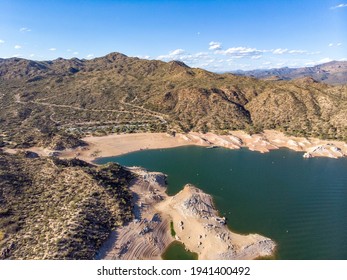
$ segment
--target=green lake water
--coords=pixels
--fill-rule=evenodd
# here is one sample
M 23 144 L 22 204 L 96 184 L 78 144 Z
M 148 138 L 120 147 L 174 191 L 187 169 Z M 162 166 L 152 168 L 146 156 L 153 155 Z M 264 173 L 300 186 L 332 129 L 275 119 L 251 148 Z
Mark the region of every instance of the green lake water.
M 166 260 L 196 260 L 199 258 L 198 257 L 197 253 L 194 253 L 186 250 L 184 244 L 180 243 L 182 242 L 174 241 L 169 246 L 162 256 L 163 259 Z
M 214 197 L 214 202 L 221 215 L 226 217 L 231 230 L 240 233 L 258 233 L 271 238 L 278 244 L 276 259 L 347 259 L 347 159 L 337 159 L 321 158 L 303 159 L 302 154 L 285 149 L 276 150 L 269 153 L 262 154 L 245 149 L 239 150 L 231 150 L 222 148 L 210 149 L 194 146 L 186 146 L 169 149 L 140 151 L 117 157 L 97 159 L 98 164 L 114 161 L 127 166 L 141 166 L 153 171 L 159 171 L 168 175 L 168 193 L 172 195 L 180 191 L 186 183 L 192 183 Z

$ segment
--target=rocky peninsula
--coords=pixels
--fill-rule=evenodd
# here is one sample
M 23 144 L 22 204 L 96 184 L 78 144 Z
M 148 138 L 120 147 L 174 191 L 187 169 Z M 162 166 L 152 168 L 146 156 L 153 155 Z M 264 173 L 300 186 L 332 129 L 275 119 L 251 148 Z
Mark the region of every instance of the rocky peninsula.
M 110 236 L 100 251 L 98 257 L 104 259 L 160 259 L 162 254 L 170 243 L 175 240 L 182 242 L 189 251 L 196 252 L 200 259 L 253 259 L 273 255 L 276 245 L 271 239 L 256 234 L 242 235 L 231 232 L 227 226 L 225 218 L 219 216 L 213 204 L 212 197 L 191 185 L 184 186 L 183 190 L 174 196 L 166 195 L 165 174 L 147 171 L 139 168 L 132 169 L 138 176 L 132 183 L 130 188 L 133 192 L 135 212 L 135 219 L 122 227 L 118 227 Z M 171 226 L 174 230 L 172 235 Z

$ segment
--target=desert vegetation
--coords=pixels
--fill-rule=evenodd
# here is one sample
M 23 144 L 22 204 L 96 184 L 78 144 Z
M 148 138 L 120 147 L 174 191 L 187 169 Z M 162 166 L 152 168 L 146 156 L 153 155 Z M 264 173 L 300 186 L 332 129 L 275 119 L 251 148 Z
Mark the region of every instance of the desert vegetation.
M 0 219 L 0 259 L 93 259 L 98 249 L 108 236 L 112 229 L 132 219 L 131 193 L 128 188 L 128 183 L 135 176 L 117 164 L 111 164 L 101 167 L 97 167 L 78 160 L 61 160 L 54 158 L 26 158 L 24 154 L 16 155 L 9 155 L 0 152 Z
M 55 145 L 50 143 L 60 138 L 60 148 L 67 148 L 82 144 L 77 140 L 86 135 L 104 135 L 113 133 L 160 132 L 176 131 L 181 132 L 195 131 L 206 132 L 211 131 L 224 134 L 231 130 L 241 129 L 253 133 L 268 129 L 276 129 L 297 136 L 311 136 L 330 139 L 346 140 L 346 114 L 347 90 L 346 85 L 333 86 L 317 82 L 311 78 L 302 78 L 290 81 L 269 81 L 229 74 L 217 74 L 189 67 L 183 63 L 174 61 L 167 63 L 160 61 L 133 58 L 117 53 L 112 53 L 107 56 L 91 60 L 67 59 L 38 62 L 15 58 L 0 61 L 0 97 L 1 101 L 0 124 L 1 145 L 16 147 Z

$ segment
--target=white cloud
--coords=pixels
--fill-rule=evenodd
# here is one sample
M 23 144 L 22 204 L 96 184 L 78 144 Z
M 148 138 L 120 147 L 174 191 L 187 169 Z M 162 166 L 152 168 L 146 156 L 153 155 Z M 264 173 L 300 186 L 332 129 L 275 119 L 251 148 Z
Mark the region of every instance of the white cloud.
M 335 43 L 331 43 L 327 46 L 331 47 L 335 47 L 334 46 L 338 47 L 342 45 L 342 43 L 341 42 L 334 44 Z
M 334 59 L 327 57 L 328 58 L 324 58 L 319 60 L 310 61 L 304 64 L 308 66 L 309 66 L 322 64 L 327 63 L 334 61 L 345 61 L 346 59 L 347 58 Z
M 311 66 L 315 65 L 315 62 L 311 61 L 312 62 L 308 62 L 303 65 L 307 66 Z
M 23 27 L 18 30 L 21 32 L 29 32 L 32 30 L 26 27 Z
M 288 53 L 291 54 L 305 54 L 308 52 L 304 50 L 289 50 Z
M 182 49 L 178 49 L 173 51 L 169 52 L 169 54 L 161 55 L 156 58 L 157 59 L 165 61 L 169 61 L 176 60 L 181 61 L 192 67 L 207 67 L 211 66 L 211 64 L 216 62 L 215 57 L 211 54 L 207 52 L 199 52 L 191 54 Z
M 240 64 L 239 66 L 242 68 L 246 69 L 250 67 L 252 65 L 248 64 Z
M 147 60 L 151 58 L 149 55 L 137 55 L 135 56 L 141 59 L 147 59 Z
M 256 55 L 251 57 L 252 60 L 256 60 L 262 58 L 262 55 Z
M 170 52 L 168 53 L 170 54 L 165 55 L 161 55 L 157 57 L 157 59 L 166 61 L 171 60 L 176 60 L 181 59 L 181 56 L 186 53 L 185 50 L 181 49 L 177 49 L 175 50 L 174 50 Z
M 180 55 L 185 53 L 186 52 L 182 49 L 177 49 L 173 51 L 168 54 L 173 56 L 176 55 Z
M 257 48 L 238 47 L 234 47 L 224 50 L 217 50 L 216 49 L 215 54 L 230 55 L 236 58 L 236 57 L 240 57 L 255 56 L 262 54 L 264 51 L 256 49 Z
M 56 51 L 56 48 L 50 48 L 49 51 Z
M 333 59 L 326 57 L 328 58 L 319 59 L 321 60 L 316 61 L 316 64 L 329 63 L 327 62 L 333 61 Z
M 222 44 L 220 42 L 216 42 L 212 41 L 209 43 L 209 50 L 220 50 L 222 48 Z
M 307 50 L 303 50 L 297 49 L 291 50 L 287 48 L 280 48 L 268 50 L 261 50 L 254 48 L 238 47 L 234 47 L 226 50 L 216 50 L 215 54 L 226 54 L 233 55 L 239 57 L 252 56 L 251 59 L 256 59 L 260 58 L 262 54 L 266 53 L 270 53 L 279 55 L 286 54 L 308 54 Z
M 276 49 L 275 49 L 271 52 L 274 54 L 280 54 L 280 55 L 288 52 L 289 51 L 286 47 L 286 49 L 278 48 Z
M 195 54 L 194 53 L 193 57 L 201 58 L 205 58 L 208 57 L 208 53 L 206 52 L 199 52 Z
M 4 40 L 0 40 L 0 44 L 2 44 L 6 42 Z
M 22 57 L 22 55 L 20 54 L 16 54 L 12 55 L 12 57 Z
M 35 56 L 35 54 L 30 54 L 29 57 L 31 57 L 31 58 Z
M 285 54 L 315 54 L 313 53 L 309 53 L 305 50 L 295 49 L 291 50 L 287 48 L 284 49 L 280 48 L 276 48 L 278 49 L 273 49 L 269 51 L 272 52 L 274 54 L 280 55 Z
M 333 61 L 333 59 L 326 57 L 328 58 L 324 58 L 316 61 L 310 61 L 305 63 L 304 65 L 307 66 L 312 66 L 320 64 L 327 63 Z
M 78 51 L 74 51 L 71 49 L 67 49 L 66 51 L 70 53 L 71 51 L 73 55 L 77 55 L 80 53 Z
M 219 71 L 230 70 L 230 68 L 248 68 L 243 64 L 238 63 L 239 59 L 246 60 L 250 63 L 252 61 L 250 68 L 255 69 L 261 66 L 273 66 L 280 62 L 282 63 L 276 66 L 280 66 L 288 64 L 288 62 L 284 63 L 275 59 L 274 63 L 262 65 L 263 59 L 274 59 L 273 55 L 299 55 L 304 54 L 308 55 L 317 54 L 320 52 L 308 52 L 307 50 L 283 48 L 271 49 L 260 49 L 252 47 L 245 47 L 243 46 L 233 47 L 223 50 L 221 42 L 211 41 L 209 44 L 209 49 L 213 52 L 204 52 L 190 53 L 182 49 L 178 49 L 171 51 L 167 54 L 159 55 L 156 59 L 167 61 L 178 60 L 183 62 L 192 67 L 199 67 L 214 71 Z M 256 63 L 257 59 L 261 62 Z
M 91 58 L 90 59 L 94 57 L 94 54 L 89 54 L 85 57 L 87 58 Z
M 176 49 L 166 54 L 160 55 L 155 59 L 166 61 L 179 60 L 191 67 L 197 67 L 212 71 L 228 71 L 238 69 L 248 70 L 252 69 L 277 67 L 302 65 L 309 62 L 306 56 L 315 54 L 316 55 L 320 52 L 311 52 L 301 49 L 278 48 L 268 49 L 260 49 L 253 47 L 238 46 L 225 49 L 223 49 L 220 42 L 210 41 L 209 47 L 218 45 L 219 49 L 216 48 L 205 52 L 189 53 L 188 51 L 181 49 Z M 326 62 L 328 60 L 322 60 L 320 63 Z M 282 59 L 291 56 L 285 61 Z
M 329 9 L 334 9 L 343 8 L 347 7 L 347 4 L 346 3 L 342 3 L 340 4 L 332 7 Z
M 308 52 L 304 50 L 290 50 L 286 48 L 284 49 L 279 48 L 272 51 L 273 54 L 286 54 L 284 53 L 293 54 L 303 54 Z
M 304 59 L 288 59 L 284 61 L 283 60 L 284 64 L 282 67 L 304 67 L 304 63 L 308 60 Z
M 17 49 L 21 49 L 23 47 L 19 45 L 15 45 L 14 48 Z

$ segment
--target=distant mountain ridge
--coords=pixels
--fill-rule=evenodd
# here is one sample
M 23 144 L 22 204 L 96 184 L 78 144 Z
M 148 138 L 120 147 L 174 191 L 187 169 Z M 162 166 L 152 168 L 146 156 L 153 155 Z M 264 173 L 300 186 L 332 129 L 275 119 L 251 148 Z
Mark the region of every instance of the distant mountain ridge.
M 235 74 L 254 77 L 260 79 L 285 80 L 291 80 L 304 77 L 311 77 L 317 81 L 326 83 L 334 85 L 343 84 L 347 84 L 347 61 L 332 61 L 330 62 L 310 67 L 294 68 L 283 67 L 283 68 L 264 69 L 260 69 L 245 71 L 240 70 L 231 72 Z

